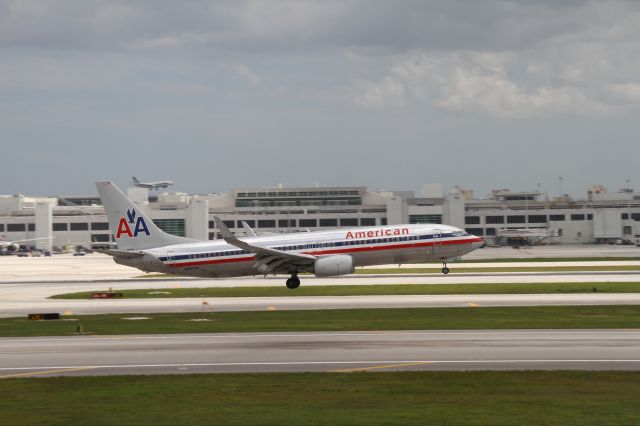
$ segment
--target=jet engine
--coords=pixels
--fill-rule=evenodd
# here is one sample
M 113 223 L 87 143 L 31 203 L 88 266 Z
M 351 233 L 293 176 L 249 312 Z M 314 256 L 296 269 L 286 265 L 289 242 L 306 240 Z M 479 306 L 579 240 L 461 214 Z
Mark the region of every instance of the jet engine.
M 12 244 L 0 244 L 0 252 L 5 253 L 14 253 L 19 251 L 20 247 L 19 245 L 15 243 L 10 243 Z
M 323 257 L 314 261 L 314 272 L 316 276 L 321 277 L 336 276 L 350 274 L 354 272 L 355 268 L 354 262 L 352 257 L 348 255 L 333 255 L 331 256 Z

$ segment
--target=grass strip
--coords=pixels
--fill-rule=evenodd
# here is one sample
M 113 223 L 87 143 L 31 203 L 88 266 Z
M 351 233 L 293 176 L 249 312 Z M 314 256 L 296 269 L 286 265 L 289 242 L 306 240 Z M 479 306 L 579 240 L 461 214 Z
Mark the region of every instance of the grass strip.
M 0 380 L 2 423 L 9 425 L 66 425 L 71 424 L 126 425 L 188 424 L 193 425 L 284 425 L 288 424 L 317 425 L 514 425 L 636 425 L 640 416 L 640 372 L 536 371 L 497 372 L 471 371 L 467 372 L 402 372 L 335 374 L 316 373 L 238 374 L 75 377 Z
M 371 295 L 406 295 L 471 294 L 545 294 L 568 293 L 590 293 L 594 292 L 611 293 L 640 293 L 640 282 L 623 282 L 619 283 L 605 282 L 589 282 L 587 283 L 504 283 L 482 284 L 390 284 L 368 285 L 338 285 L 316 286 L 309 284 L 292 291 L 283 286 L 271 287 L 261 286 L 243 287 L 177 288 L 165 288 L 122 290 L 113 290 L 123 294 L 124 298 L 181 298 L 204 297 L 289 297 L 312 296 L 348 296 Z M 52 299 L 90 299 L 93 292 L 79 292 L 51 296 Z
M 24 318 L 10 318 L 0 319 L 0 337 L 72 335 L 81 324 L 85 332 L 102 335 L 178 333 L 255 332 L 319 331 L 415 330 L 498 329 L 543 329 L 640 328 L 640 305 L 620 306 L 565 306 L 422 308 L 314 310 L 297 311 L 275 310 L 236 312 L 208 312 L 69 316 L 63 320 L 35 321 Z M 133 321 L 122 319 L 142 316 L 150 319 Z

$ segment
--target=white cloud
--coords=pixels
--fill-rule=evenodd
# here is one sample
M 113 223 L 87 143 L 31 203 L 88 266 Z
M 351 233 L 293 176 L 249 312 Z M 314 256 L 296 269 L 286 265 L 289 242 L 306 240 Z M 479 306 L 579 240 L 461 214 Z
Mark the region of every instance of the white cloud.
M 403 83 L 397 79 L 392 77 L 388 77 L 378 83 L 366 83 L 362 94 L 357 98 L 356 102 L 361 106 L 365 108 L 382 108 L 388 106 L 403 106 L 405 103 L 405 87 Z
M 262 82 L 261 78 L 247 67 L 246 65 L 242 64 L 236 64 L 231 67 L 235 74 L 239 76 L 253 86 L 261 86 Z
M 388 75 L 375 82 L 367 82 L 356 100 L 358 105 L 376 108 L 405 106 L 410 102 L 425 101 L 440 109 L 455 112 L 473 112 L 508 118 L 530 118 L 555 114 L 588 115 L 610 114 L 631 107 L 640 102 L 640 84 L 634 82 L 622 84 L 613 84 L 620 76 L 630 74 L 629 67 L 640 71 L 640 63 L 627 62 L 621 69 L 615 66 L 616 59 L 606 55 L 589 58 L 594 53 L 601 53 L 598 49 L 580 51 L 584 56 L 578 57 L 572 46 L 568 46 L 569 53 L 563 60 L 556 47 L 551 62 L 546 48 L 538 52 L 510 53 L 476 52 L 433 54 L 414 54 L 401 58 L 390 68 Z M 593 64 L 590 69 L 587 64 L 590 58 Z

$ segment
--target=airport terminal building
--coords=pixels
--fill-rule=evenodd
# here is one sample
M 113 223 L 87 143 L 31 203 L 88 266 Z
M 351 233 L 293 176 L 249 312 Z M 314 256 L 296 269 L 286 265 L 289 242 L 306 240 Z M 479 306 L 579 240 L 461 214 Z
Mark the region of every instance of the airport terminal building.
M 473 234 L 484 237 L 488 244 L 551 244 L 610 243 L 635 240 L 640 234 L 640 193 L 627 188 L 613 193 L 600 186 L 589 189 L 583 199 L 573 199 L 568 196 L 550 198 L 539 192 L 516 192 L 504 189 L 492 191 L 491 197 L 475 198 L 472 191 L 456 187 L 445 193 L 439 184 L 427 184 L 419 197 L 412 191 L 370 191 L 366 187 L 240 188 L 225 194 L 154 193 L 142 188 L 128 188 L 128 195 L 140 208 L 145 210 L 160 228 L 172 234 L 204 240 L 220 238 L 213 220 L 213 215 L 219 215 L 234 232 L 243 233 L 242 220 L 259 233 L 301 232 L 344 227 L 412 223 L 446 224 L 462 228 Z M 32 243 L 38 248 L 47 249 L 81 245 L 87 247 L 105 246 L 114 241 L 100 200 L 97 196 L 31 197 L 20 195 L 0 195 L 0 238 L 11 240 L 43 238 Z

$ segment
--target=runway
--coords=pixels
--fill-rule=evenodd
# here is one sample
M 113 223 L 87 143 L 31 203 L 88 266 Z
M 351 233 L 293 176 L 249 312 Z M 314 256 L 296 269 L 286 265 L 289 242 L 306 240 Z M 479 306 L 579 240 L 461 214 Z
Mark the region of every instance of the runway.
M 587 305 L 606 304 L 640 304 L 640 294 L 615 294 L 595 293 L 591 294 L 489 295 L 451 295 L 314 297 L 206 298 L 93 300 L 51 300 L 46 298 L 56 294 L 86 291 L 124 290 L 146 288 L 154 288 L 284 286 L 284 277 L 241 277 L 226 279 L 163 278 L 155 279 L 131 278 L 131 274 L 142 275 L 139 271 L 113 263 L 107 256 L 97 254 L 80 258 L 66 255 L 50 258 L 26 258 L 8 257 L 0 258 L 0 318 L 22 316 L 36 312 L 57 312 L 63 314 L 80 314 L 186 312 L 214 311 L 334 309 L 493 306 Z M 302 286 L 343 285 L 427 284 L 585 282 L 640 282 L 640 271 L 579 272 L 485 272 L 441 274 L 357 274 L 332 278 L 318 278 L 310 275 L 302 277 Z M 640 265 L 640 260 L 583 262 L 592 265 Z M 539 266 L 570 265 L 582 266 L 579 262 L 535 262 Z M 458 264 L 451 268 L 488 267 L 497 264 Z M 516 266 L 521 263 L 509 263 L 502 266 Z
M 111 336 L 88 337 L 0 338 L 0 378 L 63 375 L 160 374 L 307 371 L 340 372 L 409 370 L 508 370 L 535 369 L 640 370 L 640 330 L 512 330 L 508 331 L 429 331 L 265 333 Z
M 524 294 L 440 295 L 395 295 L 373 296 L 310 296 L 288 297 L 246 297 L 130 299 L 96 300 L 44 300 L 33 302 L 3 302 L 0 318 L 23 316 L 36 312 L 56 312 L 69 315 L 79 315 L 121 313 L 145 313 L 247 311 L 278 310 L 360 309 L 369 308 L 470 307 L 511 306 L 605 305 L 640 305 L 640 293 L 588 293 L 586 294 Z

